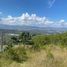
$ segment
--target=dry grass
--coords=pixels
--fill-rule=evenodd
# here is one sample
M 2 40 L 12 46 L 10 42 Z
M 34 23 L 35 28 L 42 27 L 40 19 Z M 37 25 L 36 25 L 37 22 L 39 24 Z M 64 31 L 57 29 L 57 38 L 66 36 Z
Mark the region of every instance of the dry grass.
M 66 48 L 60 48 L 59 46 L 47 46 L 45 50 L 41 50 L 40 52 L 28 52 L 28 54 L 31 57 L 25 62 L 23 63 L 12 62 L 12 63 L 10 63 L 7 65 L 7 62 L 5 62 L 5 66 L 3 61 L 3 65 L 1 66 L 0 67 L 67 67 L 67 49 Z M 7 61 L 7 60 L 6 61 Z

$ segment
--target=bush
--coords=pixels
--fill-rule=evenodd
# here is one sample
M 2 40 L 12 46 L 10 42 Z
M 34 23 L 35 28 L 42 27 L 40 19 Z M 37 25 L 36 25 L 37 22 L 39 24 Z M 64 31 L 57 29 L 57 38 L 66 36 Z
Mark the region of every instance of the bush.
M 39 49 L 43 46 L 47 44 L 49 44 L 49 39 L 47 35 L 37 35 L 39 36 L 34 36 L 32 39 L 33 44 L 34 42 L 33 47 L 35 49 Z
M 22 47 L 18 47 L 16 48 L 11 48 L 7 50 L 6 51 L 6 57 L 10 59 L 15 61 L 20 62 L 26 61 L 28 57 L 27 56 L 26 50 Z
M 12 36 L 11 39 L 12 44 L 18 44 L 19 42 L 19 40 L 17 36 Z
M 30 33 L 26 32 L 22 32 L 19 36 L 20 43 L 21 42 L 24 44 L 29 44 L 30 43 L 29 40 L 31 40 L 31 36 Z

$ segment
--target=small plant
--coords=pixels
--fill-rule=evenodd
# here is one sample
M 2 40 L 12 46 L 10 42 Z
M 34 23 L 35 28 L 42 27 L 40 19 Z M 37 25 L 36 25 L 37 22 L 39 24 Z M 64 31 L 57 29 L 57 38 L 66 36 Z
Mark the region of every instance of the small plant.
M 47 58 L 50 59 L 54 59 L 54 57 L 52 53 L 50 52 L 47 53 Z
M 51 51 L 51 47 L 48 47 L 46 52 L 47 56 L 46 55 L 47 59 L 52 60 L 50 59 L 54 59 L 54 57 Z
M 26 61 L 28 57 L 27 56 L 26 50 L 22 47 L 18 46 L 20 47 L 15 48 L 11 48 L 7 50 L 6 51 L 6 57 L 10 59 L 15 61 L 20 62 Z
M 31 47 L 36 51 L 40 51 L 40 45 L 36 45 L 36 44 Z
M 13 47 L 12 43 L 11 45 L 10 43 L 9 46 L 8 44 L 4 50 L 5 51 Z

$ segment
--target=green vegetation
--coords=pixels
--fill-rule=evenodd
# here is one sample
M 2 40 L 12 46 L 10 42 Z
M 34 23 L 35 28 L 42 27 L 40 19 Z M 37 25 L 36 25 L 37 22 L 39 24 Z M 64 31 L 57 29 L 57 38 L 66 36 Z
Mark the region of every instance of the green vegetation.
M 34 36 L 31 34 L 27 32 L 25 32 L 21 33 L 18 37 L 15 36 L 11 37 L 11 39 L 12 43 L 17 45 L 18 44 L 23 43 L 25 45 L 31 45 L 35 48 L 37 49 L 37 46 L 39 48 L 45 45 L 54 44 L 55 45 L 59 45 L 66 46 L 67 44 L 67 32 L 65 33 L 58 34 L 44 35 L 34 35 Z
M 15 48 L 11 48 L 7 50 L 6 51 L 5 53 L 7 58 L 8 58 L 15 61 L 19 62 L 23 62 L 23 61 L 27 60 L 27 55 L 26 50 L 22 47 L 18 46 L 20 47 Z
M 64 62 L 65 59 L 64 59 L 64 57 L 66 58 L 67 54 L 64 56 L 62 54 L 65 54 L 67 52 L 67 32 L 66 33 L 61 33 L 61 34 L 51 34 L 51 35 L 33 35 L 27 32 L 22 32 L 21 34 L 18 35 L 18 36 L 12 36 L 12 37 L 10 37 L 10 40 L 8 42 L 7 46 L 5 47 L 4 51 L 1 52 L 0 54 L 0 58 L 1 60 L 0 60 L 0 67 L 3 67 L 3 65 L 2 64 L 6 62 L 5 60 L 9 61 L 7 62 L 6 64 L 8 64 L 8 62 L 9 62 L 9 65 L 8 66 L 6 65 L 6 67 L 11 67 L 11 66 L 9 66 L 11 64 L 14 62 L 17 63 L 17 64 L 20 63 L 20 64 L 24 64 L 25 62 L 34 62 L 35 63 L 34 59 L 39 62 L 38 63 L 40 63 L 40 60 L 42 64 L 41 65 L 43 65 L 42 67 L 49 67 L 50 66 L 50 67 L 67 67 L 67 65 L 66 66 L 64 66 L 67 60 L 67 58 L 66 61 Z M 35 66 L 31 66 L 31 67 L 38 67 L 38 66 L 36 66 L 36 65 L 38 65 L 37 63 L 36 65 L 34 64 Z M 28 66 L 28 67 L 30 67 L 30 66 L 29 66 L 26 64 L 27 66 L 24 66 L 27 67 Z M 59 51 L 59 52 L 56 52 L 56 51 Z M 30 59 L 33 59 L 30 61 Z M 59 60 L 59 59 L 62 59 L 62 60 Z M 63 47 L 62 49 L 61 47 Z M 43 53 L 41 53 L 42 51 Z M 56 54 L 58 54 L 58 56 Z M 63 53 L 63 52 L 65 52 Z M 34 56 L 34 55 L 36 55 Z M 58 56 L 60 56 L 58 57 Z M 36 58 L 36 57 L 38 57 Z M 42 57 L 44 57 L 42 58 Z M 37 59 L 37 58 L 39 58 Z M 22 65 L 24 67 L 23 65 Z M 33 57 L 32 56 L 33 56 Z M 38 60 L 39 60 L 39 61 Z M 23 62 L 24 62 L 24 63 Z M 32 63 L 31 64 L 32 64 Z M 62 63 L 63 63 L 63 64 Z M 45 64 L 45 65 L 44 65 Z M 62 65 L 61 64 L 62 64 Z M 50 66 L 51 65 L 51 66 Z M 13 66 L 12 66 L 13 67 Z M 21 66 L 20 67 L 21 67 Z

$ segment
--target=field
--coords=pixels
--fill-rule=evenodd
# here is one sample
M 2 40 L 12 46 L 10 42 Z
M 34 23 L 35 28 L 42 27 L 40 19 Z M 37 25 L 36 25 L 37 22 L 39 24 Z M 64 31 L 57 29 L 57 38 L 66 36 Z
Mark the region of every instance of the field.
M 7 37 L 6 41 L 8 42 L 3 41 L 4 44 L 6 44 L 1 47 L 5 46 L 3 50 L 1 50 L 0 55 L 0 67 L 67 67 L 67 32 L 59 34 L 42 35 L 38 35 L 34 34 L 35 35 L 28 33 L 30 32 L 23 32 L 19 34 L 17 35 L 19 36 L 13 36 Z
M 48 45 L 50 46 L 45 46 L 44 49 L 39 50 L 41 51 L 35 51 L 37 52 L 28 50 L 27 52 L 29 57 L 28 60 L 22 63 L 20 63 L 7 59 L 1 58 L 0 61 L 0 67 L 67 67 L 67 48 L 65 47 L 56 46 L 52 45 Z

